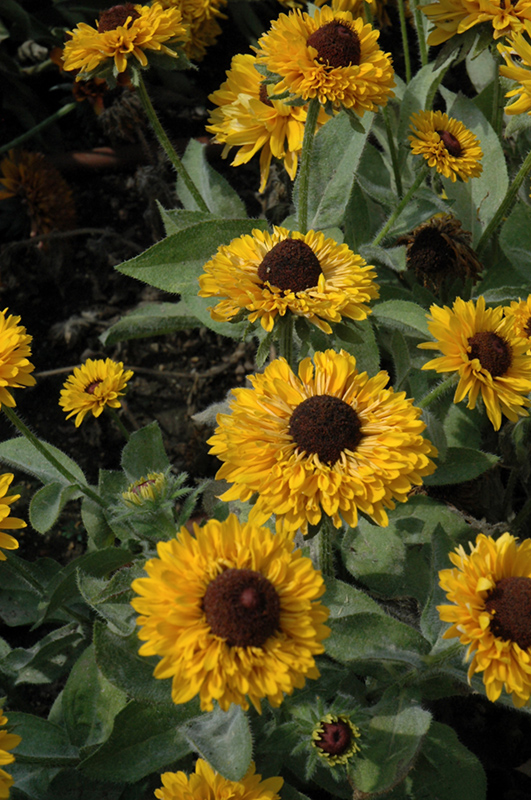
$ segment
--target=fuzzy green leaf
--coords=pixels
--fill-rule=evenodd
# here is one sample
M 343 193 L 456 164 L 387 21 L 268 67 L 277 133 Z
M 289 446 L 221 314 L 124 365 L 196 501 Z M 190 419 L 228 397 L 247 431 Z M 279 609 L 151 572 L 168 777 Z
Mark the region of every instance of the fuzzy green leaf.
M 430 338 L 430 333 L 428 328 L 426 311 L 419 305 L 410 301 L 394 300 L 391 300 L 373 305 L 373 317 L 380 325 L 394 329 L 398 329 L 405 335 L 413 335 L 417 337 L 425 337 Z
M 157 422 L 153 422 L 139 430 L 134 432 L 125 446 L 122 453 L 121 464 L 127 478 L 131 483 L 144 477 L 150 472 L 164 472 L 171 466 L 163 444 L 161 431 Z
M 29 517 L 32 527 L 40 533 L 45 533 L 53 527 L 66 503 L 72 500 L 84 496 L 82 492 L 73 486 L 67 486 L 63 483 L 56 482 L 52 482 L 40 488 L 32 497 L 29 508 Z
M 187 171 L 206 204 L 210 212 L 224 218 L 244 217 L 246 213 L 244 204 L 237 193 L 223 176 L 216 172 L 208 163 L 205 156 L 206 146 L 191 138 L 183 157 L 182 162 Z M 177 178 L 177 194 L 185 209 L 189 211 L 196 211 L 200 210 L 181 178 Z
M 231 704 L 227 713 L 218 708 L 191 721 L 183 727 L 182 731 L 194 750 L 198 752 L 209 762 L 212 767 L 226 778 L 236 781 L 241 780 L 248 770 L 252 755 L 252 738 L 248 719 L 240 706 Z
M 9 715 L 9 723 L 13 728 L 13 732 L 22 737 L 21 743 L 16 748 L 16 761 L 22 763 L 31 763 L 51 767 L 78 763 L 78 750 L 70 742 L 64 729 L 42 718 L 26 713 L 12 711 Z
M 144 305 L 140 306 L 129 313 L 108 329 L 100 337 L 100 341 L 106 345 L 111 345 L 121 341 L 126 341 L 134 339 L 167 335 L 179 330 L 196 328 L 201 324 L 190 312 L 185 303 L 181 301 L 177 303 L 168 303 L 164 302 Z
M 0 462 L 6 463 L 10 467 L 18 469 L 37 478 L 44 484 L 55 482 L 70 486 L 70 482 L 54 467 L 47 460 L 28 440 L 21 436 L 0 443 Z M 54 446 L 47 443 L 47 447 L 55 458 L 72 473 L 75 478 L 82 483 L 86 483 L 83 472 L 75 462 L 65 454 Z
M 438 485 L 457 484 L 474 479 L 494 466 L 499 460 L 498 456 L 470 448 L 458 447 L 448 447 L 444 463 L 440 459 L 436 459 L 437 469 L 433 474 L 424 478 L 424 484 L 429 485 Z
M 387 615 L 366 612 L 332 621 L 332 633 L 326 641 L 326 653 L 341 663 L 347 664 L 373 660 L 379 664 L 387 662 L 394 663 L 402 663 L 419 668 L 422 664 L 421 656 L 429 652 L 430 646 L 427 640 L 413 627 Z

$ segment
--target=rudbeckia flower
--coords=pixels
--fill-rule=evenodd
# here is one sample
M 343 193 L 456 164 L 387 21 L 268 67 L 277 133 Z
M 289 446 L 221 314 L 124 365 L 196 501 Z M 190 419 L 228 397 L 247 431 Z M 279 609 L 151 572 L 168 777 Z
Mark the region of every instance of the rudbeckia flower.
M 67 379 L 61 392 L 59 404 L 67 414 L 67 419 L 76 415 L 75 426 L 79 427 L 86 415 L 91 411 L 95 418 L 100 416 L 106 406 L 114 409 L 122 407 L 119 399 L 124 393 L 127 383 L 133 375 L 133 371 L 125 370 L 122 362 L 117 363 L 108 358 L 97 360 L 89 359 L 80 367 L 76 367 L 73 374 Z
M 279 777 L 274 777 L 264 780 L 255 771 L 255 764 L 252 762 L 246 775 L 239 781 L 232 781 L 215 772 L 205 760 L 200 758 L 196 761 L 195 772 L 188 777 L 185 773 L 181 772 L 174 773 L 168 772 L 161 775 L 163 787 L 154 791 L 155 797 L 159 800 L 192 800 L 192 798 L 202 798 L 206 800 L 273 800 L 280 800 L 278 793 L 283 785 L 283 779 Z
M 2 404 L 12 408 L 17 405 L 9 389 L 26 387 L 35 385 L 35 380 L 30 373 L 34 371 L 34 366 L 29 360 L 31 353 L 30 344 L 33 338 L 27 334 L 24 326 L 19 325 L 20 317 L 11 315 L 6 316 L 7 308 L 0 312 L 0 409 Z
M 528 341 L 528 354 L 531 354 L 531 295 L 528 295 L 527 299 L 523 300 L 512 301 L 508 307 L 504 307 L 504 316 L 514 321 L 516 335 Z
M 510 36 L 521 30 L 526 19 L 531 19 L 531 0 L 524 0 L 496 2 L 492 0 L 440 0 L 420 7 L 422 11 L 435 26 L 428 36 L 427 45 L 435 46 L 444 42 L 456 35 L 462 34 L 478 24 L 485 23 L 492 25 L 492 35 L 494 39 Z
M 10 517 L 11 510 L 10 506 L 20 498 L 19 494 L 8 496 L 6 494 L 13 479 L 14 475 L 10 473 L 0 475 L 0 547 L 9 550 L 13 550 L 18 549 L 19 545 L 18 541 L 6 531 L 24 528 L 27 524 L 22 520 L 14 517 Z M 6 555 L 0 550 L 0 560 L 6 560 Z M 0 724 L 3 724 L 0 720 Z
M 411 123 L 410 128 L 413 133 L 409 138 L 413 154 L 423 156 L 431 167 L 435 167 L 437 171 L 454 182 L 459 177 L 466 182 L 472 177 L 478 177 L 482 171 L 482 165 L 479 163 L 483 155 L 477 137 L 460 122 L 439 111 L 423 111 L 411 115 Z
M 508 91 L 505 96 L 509 98 L 516 98 L 511 104 L 505 107 L 505 113 L 511 114 L 531 113 L 531 44 L 529 40 L 531 36 L 531 22 L 526 20 L 523 26 L 525 30 L 513 35 L 505 45 L 498 43 L 498 49 L 505 60 L 505 65 L 500 65 L 500 75 L 516 82 L 518 86 Z
M 5 730 L 0 730 L 0 764 L 4 766 L 14 762 L 15 758 L 9 751 L 17 747 L 22 740 L 20 736 L 9 732 Z M 13 777 L 3 769 L 0 769 L 0 798 L 4 799 L 9 797 L 9 791 L 14 782 Z M 9 719 L 3 714 L 3 709 L 0 709 L 0 725 L 5 726 Z

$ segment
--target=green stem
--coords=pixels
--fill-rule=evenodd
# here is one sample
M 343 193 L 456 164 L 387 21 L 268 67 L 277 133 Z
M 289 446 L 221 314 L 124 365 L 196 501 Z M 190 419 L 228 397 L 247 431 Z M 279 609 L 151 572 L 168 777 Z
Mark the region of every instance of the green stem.
M 285 358 L 291 368 L 292 367 L 293 357 L 293 316 L 288 310 L 286 314 L 278 319 L 279 349 L 279 355 Z
M 402 198 L 403 190 L 397 152 L 392 129 L 389 117 L 389 112 L 387 106 L 382 109 L 383 116 L 392 164 L 398 197 Z
M 327 515 L 323 514 L 319 536 L 319 566 L 323 576 L 328 577 L 334 577 L 333 538 L 335 530 L 331 518 Z
M 424 29 L 422 12 L 416 2 L 414 5 L 414 12 L 415 24 L 417 35 L 421 64 L 424 68 L 428 63 L 428 47 L 424 35 Z
M 10 421 L 18 430 L 53 467 L 72 485 L 77 487 L 87 496 L 102 507 L 106 507 L 104 502 L 97 493 L 84 483 L 79 481 L 53 454 L 49 449 L 46 444 L 36 437 L 24 423 L 12 408 L 8 408 L 4 403 L 2 410 Z
M 502 129 L 503 113 L 503 94 L 501 88 L 500 75 L 499 68 L 503 58 L 496 48 L 494 57 L 496 69 L 495 78 L 493 88 L 492 117 L 491 123 L 499 139 L 500 138 Z
M 450 60 L 442 70 L 434 82 L 427 96 L 425 104 L 425 110 L 428 111 L 432 109 L 433 103 L 437 92 L 448 70 L 452 64 L 452 60 Z
M 120 418 L 116 410 L 106 405 L 106 410 L 124 437 L 127 442 L 130 438 L 130 434 Z
M 68 114 L 76 107 L 76 103 L 72 102 L 62 107 L 56 112 L 32 128 L 6 144 L 0 147 L 0 155 L 9 150 L 17 147 L 27 140 L 32 138 L 42 130 Z
M 309 103 L 305 125 L 302 149 L 300 158 L 298 192 L 298 207 L 297 211 L 298 225 L 298 230 L 304 234 L 307 233 L 308 217 L 308 202 L 309 186 L 310 164 L 314 141 L 314 136 L 320 109 L 320 104 L 318 98 L 313 98 Z
M 406 194 L 402 199 L 391 216 L 386 224 L 375 238 L 372 244 L 375 246 L 379 244 L 389 231 L 394 223 L 400 215 L 407 205 L 425 178 L 428 172 L 428 167 L 424 165 L 420 170 L 414 182 Z
M 519 189 L 525 177 L 531 169 L 531 149 L 509 188 L 505 196 L 493 217 L 485 229 L 475 249 L 478 256 L 483 252 L 491 237 L 502 223 L 504 219 L 508 214 L 514 203 Z
M 441 397 L 447 391 L 455 385 L 456 381 L 456 376 L 452 373 L 449 377 L 442 381 L 430 392 L 423 398 L 416 403 L 417 407 L 424 409 L 428 408 L 433 403 Z
M 402 43 L 404 57 L 406 78 L 406 83 L 410 82 L 412 77 L 411 68 L 411 64 L 407 32 L 407 27 L 405 9 L 405 0 L 398 0 L 398 5 L 400 24 Z
M 209 209 L 202 196 L 179 157 L 158 118 L 147 91 L 142 75 L 138 71 L 138 85 L 137 83 L 138 94 L 145 112 L 151 124 L 160 143 L 179 176 L 192 196 L 199 210 L 209 213 Z

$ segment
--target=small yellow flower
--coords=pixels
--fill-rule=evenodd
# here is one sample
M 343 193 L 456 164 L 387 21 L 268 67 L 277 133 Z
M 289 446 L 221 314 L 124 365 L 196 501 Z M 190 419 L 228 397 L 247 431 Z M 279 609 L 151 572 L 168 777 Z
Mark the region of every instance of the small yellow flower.
M 505 65 L 500 65 L 500 74 L 504 77 L 514 81 L 520 85 L 506 93 L 506 98 L 515 97 L 514 102 L 504 108 L 508 115 L 526 113 L 531 114 L 531 44 L 529 40 L 531 36 L 531 22 L 526 20 L 523 26 L 525 30 L 515 34 L 509 39 L 506 45 L 498 44 L 498 49 L 505 60 Z
M 166 478 L 164 473 L 148 473 L 147 477 L 142 477 L 133 483 L 128 487 L 127 491 L 122 493 L 122 496 L 128 505 L 139 506 L 154 501 L 160 497 L 166 485 Z
M 2 404 L 11 408 L 17 406 L 9 389 L 26 387 L 35 385 L 35 380 L 30 373 L 34 371 L 34 366 L 29 360 L 31 353 L 30 344 L 33 338 L 27 334 L 24 326 L 19 325 L 20 317 L 10 315 L 6 317 L 7 308 L 0 312 L 0 409 Z
M 428 36 L 428 45 L 433 46 L 443 43 L 455 35 L 462 34 L 476 25 L 483 23 L 491 23 L 493 38 L 508 37 L 521 30 L 526 20 L 531 19 L 531 0 L 524 0 L 496 2 L 492 0 L 440 0 L 420 7 L 422 11 L 435 26 Z
M 148 63 L 148 54 L 153 51 L 177 58 L 179 54 L 179 47 L 187 37 L 187 29 L 182 23 L 182 13 L 176 8 L 165 9 L 156 1 L 151 7 L 130 3 L 117 5 L 101 13 L 96 29 L 82 22 L 72 31 L 66 32 L 71 38 L 65 45 L 63 56 L 65 70 L 79 70 L 76 80 L 93 77 L 93 73 L 101 67 L 112 67 L 115 78 L 126 70 L 132 57 L 137 66 L 146 67 Z
M 114 409 L 122 407 L 119 399 L 123 394 L 128 382 L 133 375 L 133 371 L 125 370 L 122 362 L 117 363 L 108 358 L 97 360 L 88 359 L 81 367 L 76 367 L 73 374 L 67 379 L 61 392 L 59 404 L 67 414 L 67 419 L 76 414 L 75 426 L 79 427 L 85 416 L 91 411 L 95 418 L 100 416 L 106 406 Z
M 423 156 L 427 161 L 430 167 L 435 167 L 437 171 L 454 182 L 459 177 L 466 182 L 472 177 L 478 177 L 482 171 L 482 165 L 479 163 L 483 155 L 477 137 L 460 122 L 439 111 L 422 111 L 411 115 L 411 122 L 410 129 L 414 132 L 409 138 L 413 154 Z
M 211 711 L 215 700 L 224 711 L 234 702 L 246 710 L 250 701 L 260 713 L 262 699 L 267 698 L 272 706 L 279 706 L 285 695 L 304 686 L 306 678 L 319 678 L 314 656 L 324 651 L 322 640 L 330 634 L 325 624 L 329 612 L 317 599 L 326 591 L 321 573 L 315 570 L 310 559 L 294 548 L 292 537 L 242 523 L 232 514 L 223 523 L 212 519 L 201 528 L 195 523 L 193 537 L 184 526 L 174 540 L 157 543 L 158 556 L 144 565 L 149 577 L 134 580 L 131 587 L 140 596 L 131 601 L 138 614 L 139 638 L 145 642 L 139 650 L 141 656 L 162 656 L 153 673 L 156 679 L 172 678 L 172 697 L 175 704 L 185 703 L 199 694 L 202 710 Z
M 4 766 L 14 762 L 15 758 L 9 751 L 17 747 L 22 740 L 20 736 L 10 733 L 5 730 L 0 730 L 0 765 Z M 9 796 L 9 791 L 14 782 L 12 776 L 2 769 L 0 769 L 0 796 L 1 800 L 6 800 Z M 8 723 L 8 718 L 4 714 L 2 709 L 0 709 L 0 725 L 4 726 Z
M 279 76 L 279 81 L 274 86 L 275 95 L 286 91 L 306 101 L 316 97 L 324 106 L 329 103 L 337 109 L 344 107 L 361 116 L 367 111 L 376 111 L 393 96 L 394 76 L 390 55 L 383 52 L 376 44 L 380 33 L 347 11 L 334 11 L 326 6 L 315 10 L 313 15 L 297 10 L 281 15 L 273 22 L 270 30 L 260 38 L 256 51 L 258 64 L 266 67 L 268 71 Z
M 437 607 L 442 621 L 453 623 L 444 634 L 444 638 L 459 638 L 461 643 L 468 646 L 467 659 L 473 655 L 468 672 L 469 681 L 475 673 L 482 673 L 487 696 L 493 702 L 499 698 L 503 688 L 512 698 L 514 705 L 519 708 L 527 704 L 531 695 L 531 539 L 520 543 L 510 533 L 504 533 L 498 540 L 480 533 L 468 556 L 462 546 L 448 556 L 455 567 L 439 571 L 440 584 L 452 605 L 442 605 Z
M 264 191 L 268 177 L 272 157 L 282 160 L 289 177 L 294 180 L 302 145 L 307 108 L 302 106 L 290 106 L 278 100 L 269 101 L 268 90 L 255 66 L 256 58 L 250 54 L 239 55 L 232 59 L 230 70 L 226 74 L 228 80 L 208 98 L 218 106 L 212 113 L 205 130 L 215 134 L 214 141 L 225 145 L 222 156 L 226 157 L 232 147 L 239 147 L 231 166 L 247 163 L 259 150 L 261 181 L 259 191 Z M 318 127 L 325 123 L 329 118 L 322 109 L 318 119 Z
M 345 245 L 326 238 L 322 232 L 309 231 L 306 235 L 275 226 L 272 234 L 255 229 L 252 233 L 233 240 L 229 245 L 221 246 L 213 257 L 204 267 L 205 273 L 199 277 L 200 296 L 225 298 L 209 311 L 213 319 L 221 321 L 230 320 L 244 309 L 249 312 L 249 322 L 259 320 L 266 331 L 272 331 L 277 316 L 289 313 L 306 318 L 327 334 L 332 332 L 329 322 L 340 322 L 343 317 L 362 321 L 370 312 L 369 301 L 378 297 L 378 287 L 374 280 L 376 276 L 374 269 Z
M 9 516 L 11 511 L 10 505 L 20 498 L 19 494 L 8 496 L 6 494 L 13 479 L 14 475 L 10 473 L 0 474 L 0 547 L 9 550 L 13 550 L 18 549 L 19 545 L 18 541 L 12 536 L 4 531 L 25 528 L 26 524 L 23 520 Z M 7 560 L 5 555 L 0 549 L 0 560 Z M 0 798 L 2 797 L 0 791 Z M 0 724 L 3 724 L 0 720 Z
M 262 781 L 261 775 L 255 774 L 255 764 L 252 762 L 246 775 L 239 781 L 232 781 L 215 772 L 205 760 L 200 758 L 196 761 L 195 772 L 188 777 L 184 772 L 173 773 L 169 772 L 161 774 L 163 788 L 155 790 L 155 797 L 161 800 L 280 800 L 278 793 L 283 785 L 283 778 L 275 777 Z
M 258 497 L 249 515 L 250 522 L 261 525 L 275 513 L 277 530 L 306 532 L 308 524 L 317 525 L 325 513 L 337 528 L 343 520 L 351 527 L 356 527 L 360 510 L 382 526 L 389 524 L 385 508 L 395 508 L 395 501 L 405 502 L 413 485 L 420 485 L 424 477 L 436 469 L 430 458 L 437 455 L 436 448 L 422 436 L 425 426 L 420 417 L 421 412 L 405 394 L 386 387 L 390 378 L 384 370 L 371 378 L 357 371 L 355 358 L 344 351 L 315 353 L 315 357 L 302 360 L 297 377 L 283 358 L 273 361 L 263 372 L 250 378 L 252 388 L 234 389 L 230 415 L 218 414 L 218 427 L 209 441 L 212 451 L 223 463 L 216 476 L 233 484 L 222 496 L 223 500 L 248 500 L 257 492 Z
M 356 740 L 362 737 L 360 729 L 352 723 L 347 715 L 326 714 L 319 722 L 312 734 L 312 743 L 318 753 L 329 765 L 346 764 L 355 754 L 361 750 L 360 746 Z
M 515 333 L 517 336 L 527 340 L 528 344 L 528 355 L 531 355 L 531 294 L 524 300 L 512 301 L 509 307 L 504 307 L 504 315 L 514 321 L 515 329 Z
M 221 8 L 227 4 L 227 0 L 158 0 L 163 8 L 176 8 L 182 13 L 182 23 L 188 27 L 188 38 L 184 44 L 183 49 L 188 58 L 195 62 L 199 62 L 204 58 L 207 48 L 215 44 L 222 30 L 217 19 L 225 19 L 226 15 L 222 13 Z
M 452 307 L 431 305 L 428 327 L 436 341 L 419 344 L 419 348 L 440 350 L 443 355 L 424 364 L 422 370 L 433 369 L 439 373 L 456 372 L 459 377 L 453 403 L 461 402 L 468 394 L 468 408 L 474 408 L 480 392 L 489 418 L 495 430 L 500 429 L 502 414 L 515 423 L 520 416 L 528 416 L 527 408 L 531 403 L 527 396 L 531 389 L 531 358 L 526 354 L 530 343 L 517 334 L 513 319 L 503 317 L 504 308 L 486 309 L 484 297 L 479 297 L 476 301 L 457 298 Z

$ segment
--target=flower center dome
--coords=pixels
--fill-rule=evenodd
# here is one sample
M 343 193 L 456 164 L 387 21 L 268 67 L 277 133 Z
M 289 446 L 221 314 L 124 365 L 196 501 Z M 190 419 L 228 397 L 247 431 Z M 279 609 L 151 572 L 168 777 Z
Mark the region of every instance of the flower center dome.
M 510 367 L 512 362 L 512 355 L 510 347 L 503 338 L 492 332 L 479 332 L 468 339 L 470 350 L 469 359 L 478 358 L 482 367 L 490 372 L 493 378 L 504 375 Z
M 300 292 L 312 287 L 316 287 L 322 272 L 319 261 L 311 247 L 301 240 L 288 238 L 276 244 L 265 256 L 258 268 L 258 276 L 262 282 L 268 281 L 270 285 L 285 291 Z
M 462 148 L 457 138 L 452 134 L 448 131 L 444 130 L 436 130 L 449 154 L 457 158 L 462 155 Z
M 352 738 L 352 732 L 351 727 L 344 721 L 339 719 L 334 722 L 325 722 L 321 723 L 322 733 L 315 741 L 315 746 L 319 748 L 326 753 L 337 756 L 345 753 L 350 746 Z
M 314 31 L 307 40 L 307 44 L 317 50 L 317 60 L 330 67 L 344 67 L 352 65 L 359 65 L 361 57 L 361 47 L 359 37 L 346 23 L 339 20 L 333 20 Z
M 112 30 L 125 25 L 129 17 L 131 24 L 142 15 L 136 11 L 133 3 L 126 3 L 126 4 L 114 6 L 106 10 L 101 13 L 98 25 L 98 32 L 102 33 L 106 31 Z
M 318 395 L 309 398 L 298 405 L 292 413 L 289 425 L 289 432 L 298 447 L 309 455 L 314 453 L 318 455 L 321 462 L 331 466 L 339 459 L 342 452 L 346 449 L 354 452 L 361 439 L 361 424 L 357 414 L 352 407 L 339 398 L 328 395 Z
M 490 629 L 496 637 L 517 643 L 521 649 L 526 650 L 531 647 L 531 578 L 525 577 L 510 577 L 501 579 L 490 593 L 485 604 L 486 611 L 494 615 L 490 623 Z

